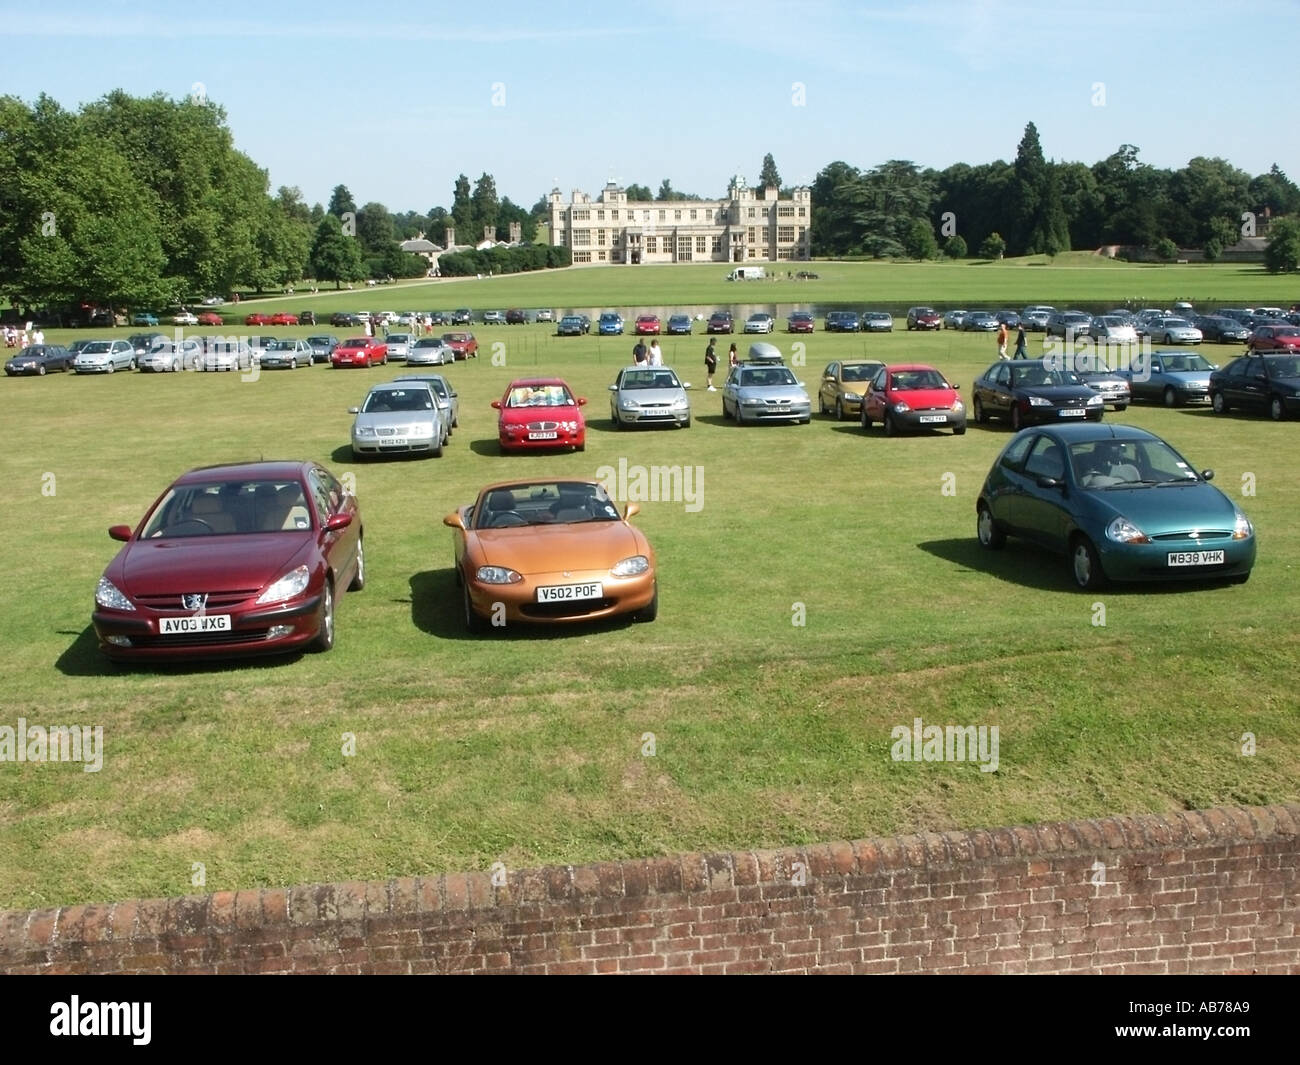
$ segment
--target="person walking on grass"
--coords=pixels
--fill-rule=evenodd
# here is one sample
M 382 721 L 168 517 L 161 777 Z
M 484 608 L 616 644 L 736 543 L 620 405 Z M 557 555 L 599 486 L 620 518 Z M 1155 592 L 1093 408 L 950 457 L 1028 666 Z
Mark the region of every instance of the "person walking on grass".
M 647 365 L 654 367 L 658 367 L 663 366 L 663 362 L 661 350 L 657 339 L 653 339 L 651 343 L 647 356 Z
M 647 349 L 642 339 L 638 338 L 633 350 L 634 365 L 641 366 L 646 365 L 647 359 Z
M 998 356 L 1001 361 L 1007 358 L 1006 348 L 1007 350 L 1008 330 L 1005 321 L 999 322 L 997 333 Z
M 730 345 L 728 357 L 729 363 L 729 368 L 734 368 L 738 365 L 739 361 L 736 342 L 732 342 Z
M 705 362 L 707 378 L 707 391 L 716 391 L 713 381 L 717 366 L 717 358 L 715 349 L 716 343 L 716 337 L 711 337 L 708 343 L 705 356 Z
M 1026 333 L 1022 322 L 1018 327 L 1014 357 L 1016 359 L 1028 359 L 1026 340 Z

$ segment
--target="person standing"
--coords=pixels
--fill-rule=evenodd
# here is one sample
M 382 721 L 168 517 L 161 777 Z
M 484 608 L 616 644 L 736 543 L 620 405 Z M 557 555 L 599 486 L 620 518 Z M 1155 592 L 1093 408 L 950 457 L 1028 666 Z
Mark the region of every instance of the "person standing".
M 717 358 L 715 349 L 716 343 L 716 337 L 711 337 L 708 343 L 705 356 L 705 362 L 707 378 L 707 391 L 716 391 L 713 380 L 717 365 Z
M 637 342 L 634 347 L 633 352 L 634 363 L 639 366 L 645 365 L 648 357 L 647 349 L 642 339 L 638 337 Z
M 653 339 L 651 343 L 647 356 L 647 365 L 657 367 L 663 366 L 663 360 L 661 350 L 657 339 Z
M 1007 357 L 1006 351 L 1008 338 L 1008 330 L 1005 321 L 1000 321 L 997 332 L 998 356 L 1000 360 L 1005 360 Z
M 731 342 L 728 355 L 730 369 L 731 368 L 735 368 L 739 362 L 736 342 Z
M 1018 327 L 1014 358 L 1019 359 L 1028 359 L 1026 340 L 1026 332 L 1022 322 Z

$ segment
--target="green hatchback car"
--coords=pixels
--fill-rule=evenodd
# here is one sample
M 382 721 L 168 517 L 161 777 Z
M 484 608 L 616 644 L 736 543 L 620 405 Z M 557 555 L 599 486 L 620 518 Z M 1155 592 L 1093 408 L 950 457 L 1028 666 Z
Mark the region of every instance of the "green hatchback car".
M 1133 426 L 1090 423 L 1026 428 L 1013 437 L 994 462 L 977 500 L 977 535 L 983 547 L 1001 549 L 1010 535 L 1067 555 L 1077 587 L 1091 591 L 1110 581 L 1226 579 L 1237 584 L 1248 580 L 1257 553 L 1254 527 L 1240 508 L 1211 482 L 1213 470 L 1196 471 L 1176 450 L 1156 435 Z

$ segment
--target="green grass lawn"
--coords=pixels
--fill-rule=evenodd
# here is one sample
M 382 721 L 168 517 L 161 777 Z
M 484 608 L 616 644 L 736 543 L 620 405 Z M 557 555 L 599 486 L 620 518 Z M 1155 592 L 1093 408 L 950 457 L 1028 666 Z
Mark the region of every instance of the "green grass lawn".
M 1007 429 L 889 439 L 817 416 L 810 426 L 737 427 L 720 419 L 720 393 L 695 392 L 692 429 L 618 434 L 609 427 L 606 386 L 629 355 L 631 337 L 554 339 L 548 326 L 477 328 L 484 357 L 445 369 L 460 391 L 462 424 L 441 460 L 353 463 L 347 410 L 388 370 L 265 372 L 256 383 L 210 373 L 3 380 L 9 443 L 0 465 L 9 500 L 0 515 L 10 574 L 0 586 L 1 723 L 103 725 L 104 769 L 85 774 L 77 764 L 0 764 L 0 908 L 192 892 L 192 863 L 204 863 L 207 890 L 625 857 L 1211 805 L 1296 801 L 1300 776 L 1293 585 L 1300 562 L 1300 491 L 1293 471 L 1296 425 L 1142 406 L 1111 417 L 1164 435 L 1245 507 L 1260 531 L 1259 563 L 1248 585 L 1074 591 L 1064 561 L 1018 544 L 987 554 L 975 542 L 974 499 Z M 355 476 L 366 524 L 369 585 L 340 601 L 333 653 L 259 662 L 121 671 L 100 660 L 89 625 L 94 583 L 116 549 L 106 526 L 136 520 L 174 476 L 195 465 L 265 457 L 309 457 Z M 658 622 L 465 637 L 461 627 L 444 516 L 489 481 L 520 475 L 586 475 L 619 462 L 702 467 L 703 508 L 649 501 L 636 519 L 659 553 L 661 601 Z M 559 372 L 589 401 L 589 441 L 584 454 L 499 457 L 491 402 L 513 375 Z M 860 354 L 933 362 L 966 388 L 996 353 L 990 335 L 904 333 L 804 337 L 809 386 L 829 359 Z M 415 307 L 619 302 L 614 271 L 588 270 L 436 288 Z M 926 724 L 999 726 L 1000 767 L 891 761 L 891 730 L 919 716 Z M 884 268 L 819 266 L 833 292 L 873 275 L 895 293 L 907 285 Z M 665 340 L 666 359 L 700 387 L 704 339 Z M 1194 277 L 1224 289 L 1236 273 L 1168 270 L 1150 288 L 1195 296 Z M 411 300 L 386 288 L 341 304 L 399 307 Z M 935 301 L 951 275 L 933 267 L 919 296 Z M 1012 266 L 961 266 L 952 276 L 1010 276 Z M 1066 297 L 1047 282 L 1014 302 Z M 625 275 L 652 286 L 661 272 L 649 267 Z M 1242 474 L 1254 474 L 1257 495 L 1242 499 Z M 1257 736 L 1257 754 L 1240 754 L 1243 733 Z M 1282 301 L 1265 277 L 1250 291 Z M 689 302 L 715 298 L 706 277 Z M 343 756 L 344 733 L 356 734 L 356 756 Z M 1222 362 L 1236 349 L 1205 347 Z

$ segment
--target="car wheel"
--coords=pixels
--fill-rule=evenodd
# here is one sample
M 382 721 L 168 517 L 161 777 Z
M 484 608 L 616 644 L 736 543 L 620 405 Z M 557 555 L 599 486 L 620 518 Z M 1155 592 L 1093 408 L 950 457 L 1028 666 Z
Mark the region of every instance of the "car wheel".
M 47 371 L 44 364 L 39 364 L 38 367 L 37 372 L 39 376 L 45 376 Z
M 892 437 L 898 434 L 898 428 L 892 413 L 886 412 L 883 419 L 884 432 L 887 437 Z
M 332 585 L 327 577 L 323 592 L 323 602 L 320 629 L 312 645 L 313 650 L 321 653 L 330 651 L 333 647 L 335 638 L 334 629 L 335 620 L 334 613 L 334 598 Z
M 1095 549 L 1092 544 L 1085 536 L 1078 535 L 1072 541 L 1071 552 L 1072 573 L 1077 586 L 1082 590 L 1096 590 L 1105 583 L 1105 576 Z
M 1165 407 L 1170 408 L 1177 406 L 1177 395 L 1172 386 L 1167 386 L 1163 392 L 1163 402 Z
M 1115 413 L 1120 413 L 1126 410 L 1128 405 L 1126 404 L 1117 404 L 1114 409 Z
M 991 550 L 998 550 L 1005 546 L 1006 536 L 997 526 L 990 509 L 987 505 L 981 503 L 977 510 L 977 535 L 982 546 Z
M 352 591 L 359 591 L 364 589 L 366 580 L 364 546 L 364 536 L 359 536 L 358 540 L 356 562 L 356 570 L 347 590 Z
M 467 631 L 476 634 L 486 631 L 486 623 L 474 611 L 467 581 L 462 580 L 462 598 L 463 620 Z
M 738 402 L 734 412 L 734 418 L 737 425 L 743 425 L 743 417 L 741 408 Z
M 441 458 L 443 455 L 445 440 L 444 436 L 437 445 L 438 446 L 432 448 L 430 452 L 431 456 L 435 458 Z
M 585 439 L 584 441 L 575 445 L 574 450 L 576 452 L 585 452 Z
M 963 425 L 955 426 L 953 430 L 953 435 L 956 436 L 964 435 L 966 431 L 966 427 L 963 423 Z
M 868 415 L 866 405 L 864 400 L 860 409 L 860 425 L 863 430 L 869 430 L 872 425 L 872 420 Z
M 1164 338 L 1164 344 L 1169 345 L 1173 343 L 1171 335 L 1167 333 Z
M 290 370 L 295 370 L 298 365 L 296 358 L 291 357 L 289 365 Z
M 973 412 L 976 423 L 983 424 L 988 422 L 988 417 L 978 396 L 973 402 Z
M 623 424 L 618 416 L 616 412 L 611 412 L 611 419 L 612 427 L 616 430 L 620 430 L 623 428 Z
M 177 359 L 172 362 L 171 367 L 171 372 L 180 372 L 182 368 L 182 360 Z
M 689 415 L 684 422 L 680 423 L 680 428 L 686 429 L 691 427 L 691 419 Z
M 632 616 L 634 621 L 640 623 L 648 623 L 656 620 L 658 611 L 658 601 L 657 582 L 656 582 L 651 602 L 647 606 L 636 612 Z
M 1019 406 L 1012 406 L 1010 418 L 1012 432 L 1019 432 L 1023 425 L 1021 412 Z
M 818 414 L 824 415 L 828 413 L 828 410 L 825 403 L 823 394 L 819 393 L 818 402 L 819 409 Z
M 1271 398 L 1270 403 L 1269 411 L 1271 419 L 1275 421 L 1280 421 L 1285 419 L 1286 415 L 1285 405 L 1281 396 L 1276 395 Z
M 107 366 L 107 373 L 111 374 L 115 372 L 115 365 L 111 360 Z
M 843 407 L 842 401 L 838 396 L 835 405 L 835 419 L 838 421 L 843 421 L 845 417 Z
M 1222 414 L 1227 413 L 1230 408 L 1226 400 L 1221 392 L 1212 394 L 1211 402 L 1212 410 L 1217 414 Z

